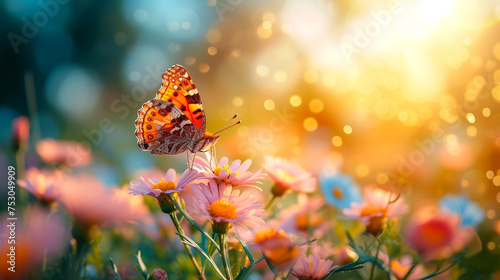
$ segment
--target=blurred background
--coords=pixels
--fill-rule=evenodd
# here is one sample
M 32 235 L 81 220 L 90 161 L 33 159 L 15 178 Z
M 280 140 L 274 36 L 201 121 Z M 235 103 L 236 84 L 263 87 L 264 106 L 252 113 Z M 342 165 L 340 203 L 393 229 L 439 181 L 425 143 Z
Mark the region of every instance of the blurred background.
M 499 256 L 500 250 L 500 7 L 499 1 L 431 0 L 248 1 L 236 0 L 180 1 L 136 1 L 4 0 L 0 6 L 2 85 L 0 112 L 0 164 L 2 171 L 14 162 L 10 137 L 11 121 L 22 114 L 30 118 L 31 130 L 27 166 L 38 166 L 40 161 L 34 148 L 36 141 L 47 138 L 71 140 L 87 145 L 93 152 L 93 163 L 85 169 L 110 185 L 121 185 L 129 182 L 140 169 L 156 166 L 164 170 L 173 166 L 180 170 L 185 167 L 185 156 L 153 156 L 137 147 L 134 122 L 143 103 L 154 98 L 161 83 L 161 74 L 174 64 L 184 65 L 191 74 L 200 92 L 206 112 L 208 129 L 214 132 L 236 113 L 243 124 L 222 133 L 217 146 L 217 155 L 237 159 L 253 159 L 253 168 L 259 168 L 265 154 L 295 159 L 305 168 L 317 175 L 338 170 L 351 175 L 361 185 L 404 185 L 412 203 L 417 205 L 450 193 L 464 193 L 481 205 L 488 217 L 479 230 L 487 256 Z

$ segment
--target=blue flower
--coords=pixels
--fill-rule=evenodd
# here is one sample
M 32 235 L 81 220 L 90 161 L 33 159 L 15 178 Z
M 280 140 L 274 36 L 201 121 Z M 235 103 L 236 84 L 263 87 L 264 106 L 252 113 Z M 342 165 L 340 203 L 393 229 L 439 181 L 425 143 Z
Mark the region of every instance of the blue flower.
M 321 190 L 327 203 L 339 209 L 350 208 L 352 202 L 362 203 L 362 198 L 361 191 L 359 186 L 355 184 L 351 177 L 337 173 L 333 175 L 322 175 L 320 179 L 320 184 Z
M 471 226 L 475 227 L 483 221 L 485 215 L 483 210 L 474 202 L 464 195 L 448 195 L 441 198 L 439 202 L 439 206 L 442 211 L 449 211 L 457 214 L 461 219 L 461 226 Z

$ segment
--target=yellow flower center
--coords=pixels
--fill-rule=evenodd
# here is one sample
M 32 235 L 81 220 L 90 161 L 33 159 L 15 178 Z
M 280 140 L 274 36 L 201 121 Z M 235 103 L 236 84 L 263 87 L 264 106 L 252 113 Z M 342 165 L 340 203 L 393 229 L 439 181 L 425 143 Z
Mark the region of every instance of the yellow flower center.
M 382 213 L 384 216 L 386 211 L 384 208 L 374 207 L 373 207 L 368 206 L 363 209 L 362 210 L 360 214 L 362 218 L 363 217 L 370 216 L 375 214 Z
M 230 167 L 226 165 L 223 167 L 218 166 L 213 170 L 215 171 L 213 171 L 216 176 L 220 176 L 219 175 L 222 170 L 226 170 L 228 173 L 228 177 L 233 171 L 228 168 Z M 236 176 L 240 175 L 239 174 L 239 172 L 236 172 Z
M 228 219 L 235 219 L 237 218 L 236 211 L 236 207 L 233 205 L 228 203 L 228 202 L 221 200 L 214 202 L 208 207 L 209 214 L 213 217 L 220 217 Z
M 283 181 L 290 182 L 295 180 L 295 177 L 289 174 L 289 173 L 282 169 L 278 169 L 280 170 L 277 170 L 277 172 L 279 176 Z
M 307 231 L 310 226 L 312 228 L 318 226 L 322 221 L 322 219 L 318 217 L 309 217 L 306 215 L 301 215 L 296 218 L 296 225 L 298 229 L 303 231 Z
M 268 228 L 261 230 L 255 234 L 255 243 L 260 244 L 270 239 L 275 238 L 286 238 L 286 234 L 282 229 L 278 231 L 277 232 L 275 228 Z
M 288 263 L 293 260 L 299 255 L 300 251 L 300 249 L 296 246 L 280 246 L 272 249 L 263 251 L 267 258 L 274 264 L 279 266 Z
M 38 190 L 40 194 L 40 195 L 44 195 L 47 189 L 47 186 L 46 185 L 42 185 L 40 186 L 39 186 Z
M 312 261 L 310 261 L 308 262 L 309 266 L 309 276 L 313 277 L 312 276 Z
M 163 178 L 161 179 L 163 180 L 157 183 L 152 186 L 152 189 L 158 189 L 162 191 L 163 192 L 170 190 L 176 189 L 175 188 L 176 186 L 174 182 L 170 180 L 171 181 L 165 181 L 165 179 Z
M 335 197 L 335 198 L 340 199 L 344 198 L 343 197 L 343 195 L 342 191 L 338 188 L 334 188 L 332 192 Z
M 409 270 L 409 268 L 405 267 L 399 262 L 395 260 L 391 261 L 391 269 L 395 275 L 401 275 L 401 277 L 404 277 Z

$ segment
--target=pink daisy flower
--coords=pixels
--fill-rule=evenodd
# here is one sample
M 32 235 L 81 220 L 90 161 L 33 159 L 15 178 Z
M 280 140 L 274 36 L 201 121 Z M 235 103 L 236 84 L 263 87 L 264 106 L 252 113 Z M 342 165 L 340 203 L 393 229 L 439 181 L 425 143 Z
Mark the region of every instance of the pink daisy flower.
M 300 255 L 301 251 L 297 246 L 285 232 L 284 230 L 272 226 L 269 224 L 253 232 L 253 237 L 250 242 L 259 250 L 276 266 L 280 268 L 285 268 L 295 260 Z
M 409 245 L 422 255 L 427 259 L 441 258 L 445 258 L 460 250 L 472 239 L 475 234 L 473 228 L 460 227 L 461 221 L 458 215 L 451 213 L 445 213 L 434 207 L 428 207 L 421 210 L 414 215 L 406 229 L 405 237 Z
M 265 174 L 262 173 L 262 170 L 259 170 L 254 173 L 247 171 L 253 161 L 248 159 L 242 163 L 240 159 L 233 161 L 230 165 L 227 157 L 222 157 L 218 164 L 215 164 L 212 160 L 201 157 L 197 157 L 195 160 L 195 167 L 207 177 L 215 179 L 219 184 L 224 183 L 232 185 L 233 187 L 242 186 L 250 186 L 257 187 L 258 181 L 265 178 Z
M 194 204 L 196 211 L 196 215 L 206 219 L 210 219 L 214 231 L 225 235 L 232 226 L 239 236 L 249 228 L 255 228 L 265 223 L 262 218 L 266 215 L 262 204 L 256 204 L 256 199 L 247 192 L 241 192 L 232 188 L 232 186 L 224 183 L 219 184 L 214 180 L 210 179 L 208 184 L 202 183 L 192 185 L 192 189 L 197 199 Z
M 288 190 L 310 193 L 316 191 L 316 179 L 312 177 L 310 173 L 301 168 L 297 163 L 293 162 L 277 157 L 265 156 L 265 164 L 262 166 L 268 175 L 275 183 L 272 190 L 274 196 L 281 196 Z
M 126 187 L 130 190 L 130 194 L 139 195 L 147 195 L 152 196 L 157 198 L 163 193 L 174 193 L 184 191 L 183 187 L 192 182 L 200 173 L 196 170 L 186 170 L 177 181 L 177 175 L 175 169 L 169 169 L 161 180 L 140 177 L 138 181 L 131 181 L 129 186 Z
M 87 166 L 92 161 L 92 157 L 90 149 L 86 146 L 76 142 L 72 141 L 65 141 L 63 140 L 59 141 L 49 138 L 44 140 L 39 141 L 36 145 L 36 149 L 39 155 L 44 162 L 48 164 L 61 164 L 73 168 Z
M 350 263 L 356 261 L 359 257 L 355 251 L 350 247 L 346 245 L 341 245 L 341 246 L 334 248 L 333 249 L 333 257 L 334 263 L 341 265 L 345 265 Z
M 403 279 L 410 270 L 414 262 L 411 256 L 407 255 L 400 257 L 402 258 L 390 260 L 389 256 L 383 252 L 379 252 L 378 258 L 384 262 L 390 269 L 391 271 L 397 279 Z M 406 279 L 413 280 L 422 278 L 426 275 L 423 266 L 419 264 L 412 270 L 410 274 Z
M 131 199 L 126 189 L 110 188 L 105 187 L 102 182 L 97 179 L 85 174 L 71 176 L 67 175 L 63 178 L 61 185 L 65 186 L 61 190 L 61 196 L 60 200 L 79 224 L 86 225 L 100 225 L 106 223 L 118 224 L 129 223 L 135 223 L 149 218 L 149 211 L 143 203 L 143 198 Z
M 322 277 L 328 274 L 331 269 L 332 269 L 333 261 L 329 260 L 320 259 L 320 256 L 310 256 L 306 257 L 303 253 L 299 258 L 292 271 L 290 275 L 291 279 L 306 280 L 318 280 Z
M 290 207 L 281 211 L 281 228 L 289 234 L 295 234 L 307 239 L 311 238 L 310 233 L 314 236 L 320 236 L 330 228 L 330 224 L 318 213 L 319 209 L 324 205 L 324 200 L 318 197 L 309 199 L 306 194 L 302 193 L 298 197 L 298 202 Z
M 62 179 L 63 173 L 59 170 L 50 171 L 48 170 L 40 170 L 36 168 L 30 168 L 25 175 L 24 180 L 19 180 L 18 183 L 20 186 L 24 188 L 32 194 L 38 199 L 45 202 L 50 203 L 59 198 L 60 194 L 60 183 Z
M 169 169 L 161 180 L 140 177 L 140 181 L 132 181 L 127 188 L 131 191 L 130 194 L 139 195 L 148 195 L 157 198 L 162 211 L 169 214 L 175 211 L 177 209 L 167 194 L 172 194 L 175 199 L 178 200 L 178 192 L 184 191 L 183 187 L 192 182 L 200 173 L 196 170 L 186 170 L 180 177 L 178 181 L 175 169 Z
M 371 187 L 364 187 L 364 201 L 361 203 L 351 203 L 351 209 L 343 209 L 343 214 L 348 217 L 359 220 L 367 226 L 366 231 L 375 235 L 376 235 L 382 230 L 383 224 L 386 218 L 391 218 L 400 216 L 408 212 L 408 207 L 405 203 L 402 197 L 397 197 L 398 195 L 394 193 L 380 189 Z

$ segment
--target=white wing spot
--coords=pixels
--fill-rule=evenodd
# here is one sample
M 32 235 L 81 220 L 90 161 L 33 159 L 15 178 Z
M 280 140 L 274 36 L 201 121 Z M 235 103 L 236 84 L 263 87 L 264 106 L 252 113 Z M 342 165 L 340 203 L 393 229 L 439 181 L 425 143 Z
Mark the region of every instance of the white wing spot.
M 178 89 L 178 86 L 176 85 L 174 85 L 174 89 Z

